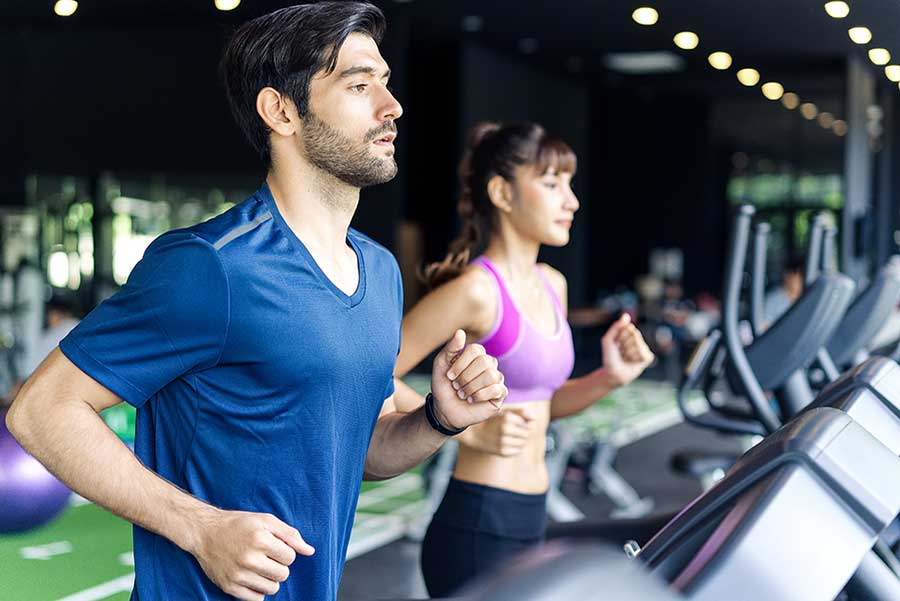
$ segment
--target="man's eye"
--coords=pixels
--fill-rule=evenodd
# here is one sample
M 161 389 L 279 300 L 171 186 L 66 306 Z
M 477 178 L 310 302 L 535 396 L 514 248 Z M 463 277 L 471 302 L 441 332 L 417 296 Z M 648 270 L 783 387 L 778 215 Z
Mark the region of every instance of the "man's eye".
M 367 86 L 367 84 L 358 84 L 351 87 L 352 90 L 358 93 L 360 93 L 364 92 Z

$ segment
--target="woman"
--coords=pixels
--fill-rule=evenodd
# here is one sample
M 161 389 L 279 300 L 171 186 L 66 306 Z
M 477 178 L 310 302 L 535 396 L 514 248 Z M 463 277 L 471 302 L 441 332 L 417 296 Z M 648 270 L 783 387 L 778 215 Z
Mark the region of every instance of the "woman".
M 580 412 L 613 390 L 639 376 L 654 357 L 626 315 L 616 321 L 602 340 L 604 366 L 581 378 L 569 379 L 575 361 L 571 335 L 566 319 L 567 282 L 563 275 L 548 265 L 536 263 L 540 245 L 563 246 L 569 241 L 569 231 L 579 204 L 570 186 L 577 162 L 571 148 L 536 125 L 483 123 L 472 128 L 468 149 L 460 167 L 462 194 L 457 207 L 465 225 L 444 261 L 425 268 L 425 282 L 433 289 L 404 317 L 401 349 L 394 374 L 400 378 L 458 329 L 464 329 L 468 341 L 478 341 L 497 361 L 510 393 L 499 415 L 458 435 L 459 447 L 453 478 L 423 540 L 422 569 L 431 596 L 448 596 L 468 580 L 543 538 L 546 524 L 547 473 L 544 459 L 546 433 L 550 420 Z M 422 403 L 422 398 L 400 383 L 394 398 L 399 411 L 410 411 Z M 470 398 L 470 386 L 458 390 L 460 398 Z M 484 247 L 483 254 L 469 263 L 473 250 Z

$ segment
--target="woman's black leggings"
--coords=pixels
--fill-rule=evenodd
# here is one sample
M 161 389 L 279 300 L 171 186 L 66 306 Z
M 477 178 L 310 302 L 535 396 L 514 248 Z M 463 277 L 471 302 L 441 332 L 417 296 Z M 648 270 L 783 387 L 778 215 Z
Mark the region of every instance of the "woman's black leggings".
M 542 542 L 547 523 L 546 494 L 522 494 L 482 485 L 451 479 L 444 497 L 430 524 L 423 541 L 421 562 L 424 581 L 431 597 L 449 597 L 472 579 L 488 572 L 511 557 Z

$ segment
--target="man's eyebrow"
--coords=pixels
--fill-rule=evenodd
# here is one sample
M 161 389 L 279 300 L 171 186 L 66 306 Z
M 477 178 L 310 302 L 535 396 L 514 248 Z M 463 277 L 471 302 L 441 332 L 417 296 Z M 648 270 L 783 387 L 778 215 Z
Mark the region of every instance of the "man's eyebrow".
M 357 74 L 364 73 L 373 76 L 377 76 L 377 72 L 374 67 L 360 65 L 351 67 L 341 72 L 339 77 L 343 79 Z M 380 78 L 390 78 L 391 72 L 388 68 Z

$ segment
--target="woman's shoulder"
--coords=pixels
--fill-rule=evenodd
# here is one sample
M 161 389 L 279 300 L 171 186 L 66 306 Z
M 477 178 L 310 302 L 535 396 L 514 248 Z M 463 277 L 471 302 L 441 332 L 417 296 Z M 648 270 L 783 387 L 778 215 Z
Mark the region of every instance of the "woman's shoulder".
M 440 286 L 429 294 L 432 298 L 432 306 L 443 307 L 444 315 L 449 319 L 456 315 L 465 325 L 459 325 L 477 338 L 491 328 L 497 310 L 496 287 L 491 275 L 476 265 L 470 264 L 456 277 Z
M 495 302 L 495 294 L 496 284 L 493 278 L 487 271 L 476 264 L 469 264 L 460 275 L 448 284 L 454 284 L 459 294 L 465 298 L 469 306 L 473 309 L 493 309 Z
M 567 292 L 567 280 L 563 273 L 546 263 L 538 263 L 538 267 L 545 276 L 554 290 L 560 298 L 564 298 Z

